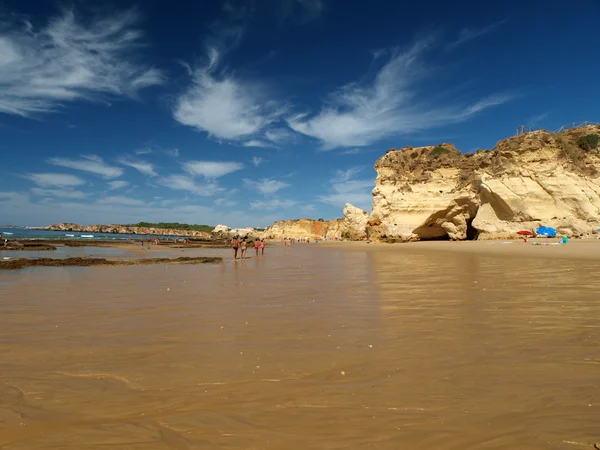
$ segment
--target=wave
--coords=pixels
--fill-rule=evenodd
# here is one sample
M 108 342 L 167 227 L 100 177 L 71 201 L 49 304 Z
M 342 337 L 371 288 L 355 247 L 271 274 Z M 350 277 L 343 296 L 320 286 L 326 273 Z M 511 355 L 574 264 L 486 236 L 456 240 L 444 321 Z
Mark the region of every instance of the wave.
M 76 235 L 70 234 L 65 234 L 66 237 L 73 237 Z
M 8 235 L 12 235 L 15 233 L 5 232 L 3 234 Z
M 93 235 L 82 235 L 79 237 L 84 238 L 92 238 L 95 236 Z

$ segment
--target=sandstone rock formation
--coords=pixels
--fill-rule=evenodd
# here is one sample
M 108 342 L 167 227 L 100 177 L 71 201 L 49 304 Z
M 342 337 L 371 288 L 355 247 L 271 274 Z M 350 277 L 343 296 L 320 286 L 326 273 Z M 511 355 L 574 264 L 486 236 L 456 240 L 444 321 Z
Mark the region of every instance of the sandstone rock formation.
M 346 229 L 346 225 L 343 218 L 336 218 L 329 221 L 328 227 L 325 236 L 328 240 L 335 240 L 339 238 L 342 238 L 344 234 Z
M 270 239 L 281 239 L 285 237 L 300 239 L 306 238 L 315 239 L 323 239 L 334 240 L 338 238 L 353 240 L 362 240 L 366 239 L 366 226 L 369 216 L 367 212 L 348 203 L 347 203 L 344 209 L 344 218 L 333 219 L 329 221 L 325 221 L 309 219 L 300 219 L 276 222 L 264 231 L 263 236 Z
M 493 239 L 514 237 L 517 231 L 525 229 L 531 231 L 542 225 L 556 228 L 559 233 L 577 237 L 593 234 L 600 224 L 600 157 L 598 148 L 582 148 L 581 137 L 600 133 L 600 126 L 586 126 L 555 134 L 544 131 L 536 131 L 500 141 L 494 150 L 463 155 L 450 144 L 389 151 L 376 162 L 376 186 L 373 192 L 373 208 L 367 224 L 368 238 L 405 241 L 431 239 Z
M 367 237 L 366 232 L 366 228 L 369 218 L 369 214 L 365 211 L 348 203 L 344 207 L 344 214 L 342 236 L 343 238 L 351 240 L 363 240 Z
M 329 222 L 323 221 L 318 221 L 310 219 L 294 219 L 296 220 L 279 221 L 275 222 L 272 226 L 268 227 L 263 233 L 263 237 L 269 239 L 281 239 L 285 237 L 296 239 L 301 239 L 305 238 L 314 239 L 322 239 L 326 234 L 329 226 Z
M 212 236 L 217 236 L 223 238 L 231 238 L 237 236 L 241 238 L 245 238 L 250 236 L 254 236 L 258 234 L 254 228 L 230 228 L 224 225 L 217 225 L 212 231 Z

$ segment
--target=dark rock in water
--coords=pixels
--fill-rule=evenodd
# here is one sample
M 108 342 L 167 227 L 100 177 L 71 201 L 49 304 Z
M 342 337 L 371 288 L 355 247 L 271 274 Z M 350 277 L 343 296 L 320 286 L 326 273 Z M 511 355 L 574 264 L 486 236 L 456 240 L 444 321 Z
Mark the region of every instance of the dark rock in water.
M 64 259 L 46 258 L 32 259 L 22 258 L 5 261 L 0 261 L 0 269 L 18 269 L 35 266 L 54 267 L 76 266 L 78 267 L 101 266 L 125 266 L 142 265 L 165 264 L 192 264 L 215 263 L 223 260 L 219 257 L 190 257 L 168 258 L 151 258 L 128 260 L 109 260 L 102 258 L 90 258 L 74 257 Z
M 6 247 L 0 247 L 0 250 L 4 250 L 29 251 L 45 251 L 56 250 L 56 247 L 47 243 L 35 242 L 36 241 L 28 242 L 9 241 L 8 246 Z

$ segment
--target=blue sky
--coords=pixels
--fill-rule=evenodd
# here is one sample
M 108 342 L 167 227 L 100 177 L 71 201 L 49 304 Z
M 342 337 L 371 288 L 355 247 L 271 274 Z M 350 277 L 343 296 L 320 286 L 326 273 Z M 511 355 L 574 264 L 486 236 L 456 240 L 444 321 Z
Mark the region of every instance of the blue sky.
M 66 221 L 85 224 L 172 221 L 240 226 L 265 226 L 279 219 L 340 217 L 346 201 L 369 210 L 375 175 L 373 164 L 387 149 L 452 142 L 463 151 L 493 147 L 497 141 L 511 135 L 519 124 L 552 130 L 573 121 L 598 120 L 600 1 L 405 2 L 342 0 L 278 0 L 187 2 L 168 2 L 163 0 L 104 2 L 0 1 L 0 224 L 41 225 Z

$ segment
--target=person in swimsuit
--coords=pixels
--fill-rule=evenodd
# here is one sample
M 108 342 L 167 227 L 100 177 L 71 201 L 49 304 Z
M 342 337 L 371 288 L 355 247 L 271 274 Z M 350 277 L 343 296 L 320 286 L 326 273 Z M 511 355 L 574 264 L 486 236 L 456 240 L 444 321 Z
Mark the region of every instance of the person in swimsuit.
M 254 243 L 254 247 L 256 254 L 257 257 L 259 253 L 259 250 L 260 242 L 258 238 L 255 238 Z
M 264 255 L 264 251 L 265 245 L 264 238 L 260 240 L 261 255 Z
M 232 246 L 234 253 L 234 260 L 238 258 L 237 257 L 238 249 L 240 245 L 239 240 L 237 236 L 235 236 L 232 241 Z
M 246 258 L 246 254 L 247 244 L 246 239 L 244 238 L 241 243 L 241 259 L 245 259 Z

